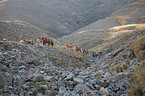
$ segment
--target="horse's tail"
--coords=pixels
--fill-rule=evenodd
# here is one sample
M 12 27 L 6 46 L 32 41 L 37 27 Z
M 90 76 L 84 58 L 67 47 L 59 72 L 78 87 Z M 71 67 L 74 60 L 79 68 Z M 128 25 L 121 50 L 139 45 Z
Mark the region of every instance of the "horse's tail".
M 32 45 L 34 45 L 34 40 L 30 40 L 32 41 Z

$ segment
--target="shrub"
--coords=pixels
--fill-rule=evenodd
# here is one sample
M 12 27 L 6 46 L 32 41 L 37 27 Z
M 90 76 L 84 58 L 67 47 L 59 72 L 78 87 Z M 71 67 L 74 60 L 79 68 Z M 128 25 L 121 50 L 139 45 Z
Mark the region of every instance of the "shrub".
M 145 67 L 145 62 L 142 62 L 136 69 L 133 75 L 130 79 L 130 80 L 133 85 L 133 87 L 131 88 L 129 92 L 130 96 L 144 96 L 145 94 L 145 69 L 144 71 Z
M 130 47 L 130 50 L 134 52 L 135 56 L 137 56 L 138 59 L 141 59 L 144 55 L 144 51 L 142 50 L 145 50 L 145 36 L 141 37 L 134 42 L 133 43 Z M 141 52 L 140 53 L 140 51 L 141 51 Z

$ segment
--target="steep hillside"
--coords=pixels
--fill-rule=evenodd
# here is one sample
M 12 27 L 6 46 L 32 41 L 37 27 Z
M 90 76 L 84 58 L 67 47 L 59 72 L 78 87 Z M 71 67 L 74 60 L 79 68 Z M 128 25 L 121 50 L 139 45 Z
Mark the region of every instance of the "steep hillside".
M 2 0 L 0 3 L 0 21 L 8 22 L 12 22 L 18 24 L 18 26 L 21 25 L 26 25 L 37 29 L 41 29 L 44 33 L 53 37 L 60 37 L 64 35 L 69 34 L 80 28 L 85 26 L 89 24 L 98 20 L 98 19 L 102 19 L 108 16 L 113 12 L 118 9 L 127 4 L 129 4 L 138 0 L 106 0 L 95 0 L 91 1 L 87 0 L 47 0 L 44 1 L 40 0 L 31 1 L 31 2 L 28 0 Z M 31 34 L 31 29 L 30 32 Z

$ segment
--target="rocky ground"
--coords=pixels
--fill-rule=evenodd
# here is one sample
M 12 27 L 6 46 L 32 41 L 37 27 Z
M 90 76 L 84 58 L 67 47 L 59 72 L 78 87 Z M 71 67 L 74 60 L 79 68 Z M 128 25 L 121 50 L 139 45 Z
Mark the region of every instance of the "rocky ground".
M 128 91 L 127 91 L 132 85 L 129 80 L 129 77 L 133 74 L 130 72 L 120 71 L 116 73 L 112 73 L 104 66 L 105 62 L 110 62 L 106 60 L 109 60 L 110 56 L 92 57 L 88 54 L 83 56 L 77 53 L 77 55 L 70 55 L 73 53 L 66 53 L 72 51 L 64 51 L 65 49 L 62 51 L 58 48 L 43 46 L 30 45 L 20 44 L 16 42 L 6 41 L 4 42 L 0 42 L 0 92 L 1 96 L 107 96 L 129 96 Z M 56 56 L 57 60 L 53 59 L 50 59 L 53 57 L 52 53 Z M 63 59 L 69 62 L 64 62 L 58 59 Z M 50 53 L 49 56 L 46 56 L 46 51 Z M 66 58 L 69 54 L 71 58 Z M 131 62 L 136 63 L 136 60 Z M 90 59 L 88 61 L 86 57 Z M 47 50 L 51 50 L 50 52 Z M 59 63 L 55 62 L 58 61 Z M 69 66 L 65 65 L 68 64 Z M 71 59 L 72 56 L 73 59 Z M 75 62 L 72 61 L 77 61 Z

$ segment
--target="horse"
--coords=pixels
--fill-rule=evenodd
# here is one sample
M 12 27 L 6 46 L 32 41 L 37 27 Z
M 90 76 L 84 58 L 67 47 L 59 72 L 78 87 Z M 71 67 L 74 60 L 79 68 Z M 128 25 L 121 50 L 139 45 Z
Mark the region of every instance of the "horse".
M 83 49 L 77 46 L 74 46 L 74 52 L 80 51 L 79 52 L 83 53 Z
M 33 40 L 22 40 L 19 42 L 27 45 L 33 45 Z
M 43 37 L 39 37 L 38 36 L 37 41 L 38 46 L 39 44 L 44 45 L 48 44 L 49 45 L 53 46 L 54 44 L 52 40 L 47 38 L 45 37 L 47 36 L 41 36 Z
M 44 42 L 45 44 L 44 39 L 45 38 L 39 37 L 37 39 L 37 45 L 42 44 L 40 45 L 45 45 Z
M 54 44 L 52 40 L 47 38 L 45 38 L 43 44 L 44 42 L 44 45 L 48 44 L 49 47 L 50 45 L 53 46 Z
M 66 49 L 72 49 L 72 45 L 68 44 L 66 44 Z

